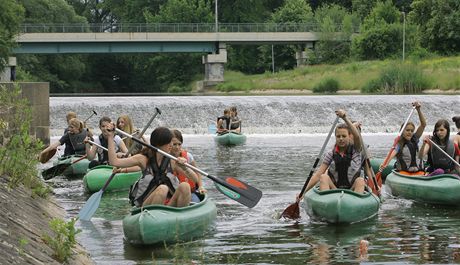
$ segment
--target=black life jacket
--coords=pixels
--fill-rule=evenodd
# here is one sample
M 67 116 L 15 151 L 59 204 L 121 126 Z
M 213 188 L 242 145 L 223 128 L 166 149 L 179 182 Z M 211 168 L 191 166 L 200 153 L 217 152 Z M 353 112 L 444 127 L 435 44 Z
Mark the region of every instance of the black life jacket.
M 430 151 L 428 154 L 428 163 L 433 170 L 439 168 L 446 170 L 451 170 L 455 168 L 455 166 L 451 159 L 450 159 L 444 154 L 436 147 L 435 146 L 431 146 Z M 438 144 L 438 146 L 442 148 L 451 158 L 454 158 L 455 154 L 455 150 L 453 141 L 449 140 L 446 146 L 442 146 Z
M 419 170 L 421 169 L 420 165 L 418 165 L 416 159 L 417 161 L 418 145 L 417 143 L 418 139 L 417 139 L 414 134 L 408 143 L 407 140 L 400 149 L 396 155 L 397 160 L 395 164 L 396 169 L 399 171 L 409 171 L 409 168 L 414 167 L 415 167 Z M 410 157 L 410 162 L 407 158 L 407 155 L 411 156 Z
M 335 166 L 335 170 L 338 176 L 338 179 L 335 179 L 334 175 L 329 168 L 328 174 L 333 180 L 335 185 L 339 188 L 344 188 L 348 189 L 351 188 L 353 182 L 360 173 L 360 169 L 355 175 L 350 177 L 352 178 L 350 181 L 349 174 L 349 170 L 353 156 L 353 145 L 349 144 L 343 157 L 337 152 L 333 151 L 333 159 Z
M 175 193 L 175 188 L 167 174 L 171 174 L 170 172 L 170 158 L 164 156 L 159 167 L 156 160 L 156 152 L 154 157 L 149 159 L 147 168 L 143 171 L 143 175 L 131 186 L 129 194 L 129 199 L 131 204 L 135 206 L 140 207 L 151 192 L 153 192 L 159 185 L 164 184 L 168 186 L 169 190 L 168 196 L 170 197 Z
M 84 140 L 87 136 L 87 132 L 88 131 L 84 130 L 80 133 L 76 134 L 69 134 L 69 138 L 71 143 L 72 150 L 70 151 L 74 154 L 80 155 L 84 155 L 86 153 Z M 67 155 L 69 154 L 65 154 L 63 155 Z
M 221 116 L 217 118 L 217 123 L 221 118 L 224 121 L 221 128 L 217 128 L 220 129 L 225 129 L 229 130 L 230 128 L 230 117 L 222 116 Z
M 98 159 L 98 160 L 100 163 L 104 163 L 107 164 L 108 162 L 108 151 L 102 150 L 102 154 L 101 156 L 99 152 Z M 106 138 L 104 138 L 102 134 L 100 135 L 99 136 L 99 140 L 102 147 L 108 148 L 108 142 Z

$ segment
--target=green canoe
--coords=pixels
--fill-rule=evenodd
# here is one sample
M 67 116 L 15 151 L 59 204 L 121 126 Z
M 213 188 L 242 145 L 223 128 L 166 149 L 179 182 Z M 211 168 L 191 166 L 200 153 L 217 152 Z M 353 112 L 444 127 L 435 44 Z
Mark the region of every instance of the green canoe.
M 123 229 L 125 238 L 129 243 L 137 245 L 148 245 L 165 242 L 168 243 L 189 241 L 203 236 L 214 222 L 217 215 L 217 211 L 215 203 L 206 196 L 200 203 L 181 208 L 171 207 L 163 205 L 153 205 L 142 208 L 133 208 L 130 214 L 123 219 Z
M 384 183 L 386 179 L 386 178 L 391 172 L 394 168 L 394 163 L 395 165 L 396 160 L 392 159 L 384 169 L 382 172 L 382 179 Z M 370 162 L 373 170 L 376 174 L 378 171 L 380 166 L 384 161 L 384 159 L 373 158 L 369 160 L 371 161 Z
M 58 160 L 53 163 L 53 166 L 62 165 L 60 164 L 65 165 L 65 164 L 69 165 L 62 173 L 62 175 L 66 176 L 68 178 L 76 178 L 84 176 L 88 169 L 88 164 L 89 166 L 90 161 L 86 158 L 74 163 L 73 162 L 83 157 L 80 155 L 70 155 L 72 156 L 61 157 L 63 158 L 58 158 Z
M 337 189 L 322 191 L 320 191 L 318 187 L 314 187 L 307 192 L 303 201 L 304 207 L 309 215 L 314 218 L 322 220 L 327 222 L 336 224 L 343 223 L 353 223 L 365 220 L 375 216 L 378 212 L 380 204 L 379 198 L 371 192 L 367 192 L 364 194 L 360 194 L 348 189 Z
M 409 176 L 403 175 L 393 170 L 392 173 L 387 176 L 386 185 L 394 196 L 398 196 L 416 201 L 433 204 L 454 205 L 460 205 L 460 181 L 458 176 L 447 174 L 432 176 Z
M 84 185 L 87 191 L 91 193 L 99 191 L 104 185 L 112 173 L 113 167 L 106 165 L 100 165 L 88 170 L 86 174 L 83 179 Z M 122 173 L 117 173 L 110 183 L 106 190 L 107 191 L 120 190 L 124 190 L 129 189 L 134 182 L 141 177 L 141 170 L 136 172 Z
M 215 136 L 215 140 L 218 144 L 225 145 L 237 145 L 244 144 L 246 141 L 246 135 L 238 133 L 232 132 L 228 133 L 222 134 L 219 135 L 219 134 Z

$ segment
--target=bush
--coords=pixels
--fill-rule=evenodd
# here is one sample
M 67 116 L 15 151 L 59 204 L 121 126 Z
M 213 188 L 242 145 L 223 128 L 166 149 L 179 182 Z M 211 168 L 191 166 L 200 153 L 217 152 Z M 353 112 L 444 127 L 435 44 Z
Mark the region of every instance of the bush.
M 49 223 L 51 229 L 55 234 L 54 238 L 49 235 L 43 235 L 44 240 L 54 251 L 54 257 L 60 262 L 64 262 L 68 260 L 72 253 L 72 249 L 76 243 L 75 235 L 81 232 L 81 229 L 75 230 L 75 223 L 77 219 L 73 218 L 68 222 L 60 219 L 54 218 Z
M 0 112 L 0 147 L 0 175 L 5 175 L 9 176 L 9 187 L 13 188 L 21 184 L 33 190 L 39 191 L 37 195 L 42 196 L 46 196 L 42 182 L 37 178 L 38 172 L 35 166 L 38 155 L 43 148 L 43 144 L 39 141 L 29 135 L 31 119 L 31 109 L 27 100 L 22 98 L 21 91 L 17 86 L 13 89 L 9 89 L 4 86 L 0 86 L 0 102 L 2 102 L 2 109 Z
M 423 74 L 422 70 L 416 66 L 411 64 L 404 64 L 400 65 L 393 65 L 383 70 L 378 78 L 370 81 L 360 90 L 365 93 L 369 93 L 378 92 L 386 94 L 412 94 L 421 93 L 425 89 L 430 87 L 430 81 Z
M 334 78 L 329 77 L 322 80 L 316 85 L 314 86 L 313 91 L 315 93 L 335 93 L 339 90 L 340 86 L 339 81 Z

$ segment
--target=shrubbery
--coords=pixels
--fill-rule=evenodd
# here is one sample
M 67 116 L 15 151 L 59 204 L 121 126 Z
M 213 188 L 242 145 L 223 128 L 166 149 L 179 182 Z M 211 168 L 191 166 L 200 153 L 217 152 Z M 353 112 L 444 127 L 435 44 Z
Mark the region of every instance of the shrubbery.
M 335 93 L 339 90 L 340 86 L 339 81 L 334 78 L 329 77 L 322 80 L 316 85 L 314 86 L 313 91 L 315 93 Z
M 43 144 L 39 141 L 29 135 L 31 119 L 31 109 L 27 100 L 22 98 L 21 91 L 17 86 L 12 90 L 0 85 L 0 102 L 2 102 L 2 109 L 0 113 L 0 175 L 9 177 L 9 186 L 12 188 L 22 184 L 32 189 L 36 195 L 45 196 L 48 194 L 48 190 L 37 176 L 38 172 L 35 166 L 39 152 L 43 149 Z
M 422 71 L 414 65 L 410 64 L 404 64 L 400 65 L 392 65 L 383 70 L 378 78 L 370 81 L 362 88 L 362 92 L 367 93 L 371 93 L 378 92 L 386 94 L 412 94 L 421 93 L 425 89 L 430 87 L 430 80 L 424 76 Z

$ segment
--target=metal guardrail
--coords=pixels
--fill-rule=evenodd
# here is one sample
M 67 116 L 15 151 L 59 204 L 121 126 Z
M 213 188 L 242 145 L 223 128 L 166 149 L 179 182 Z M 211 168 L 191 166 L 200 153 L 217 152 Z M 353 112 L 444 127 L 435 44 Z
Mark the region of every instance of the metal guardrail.
M 216 25 L 212 23 L 124 23 L 114 23 L 92 24 L 85 23 L 75 24 L 66 24 L 53 23 L 39 24 L 35 23 L 33 24 L 21 24 L 21 33 L 100 33 L 123 32 L 184 32 L 209 32 L 207 33 L 216 32 Z M 218 26 L 218 32 L 319 32 L 319 25 L 315 23 L 228 23 L 220 23 Z M 342 25 L 337 25 L 338 30 L 342 29 Z

